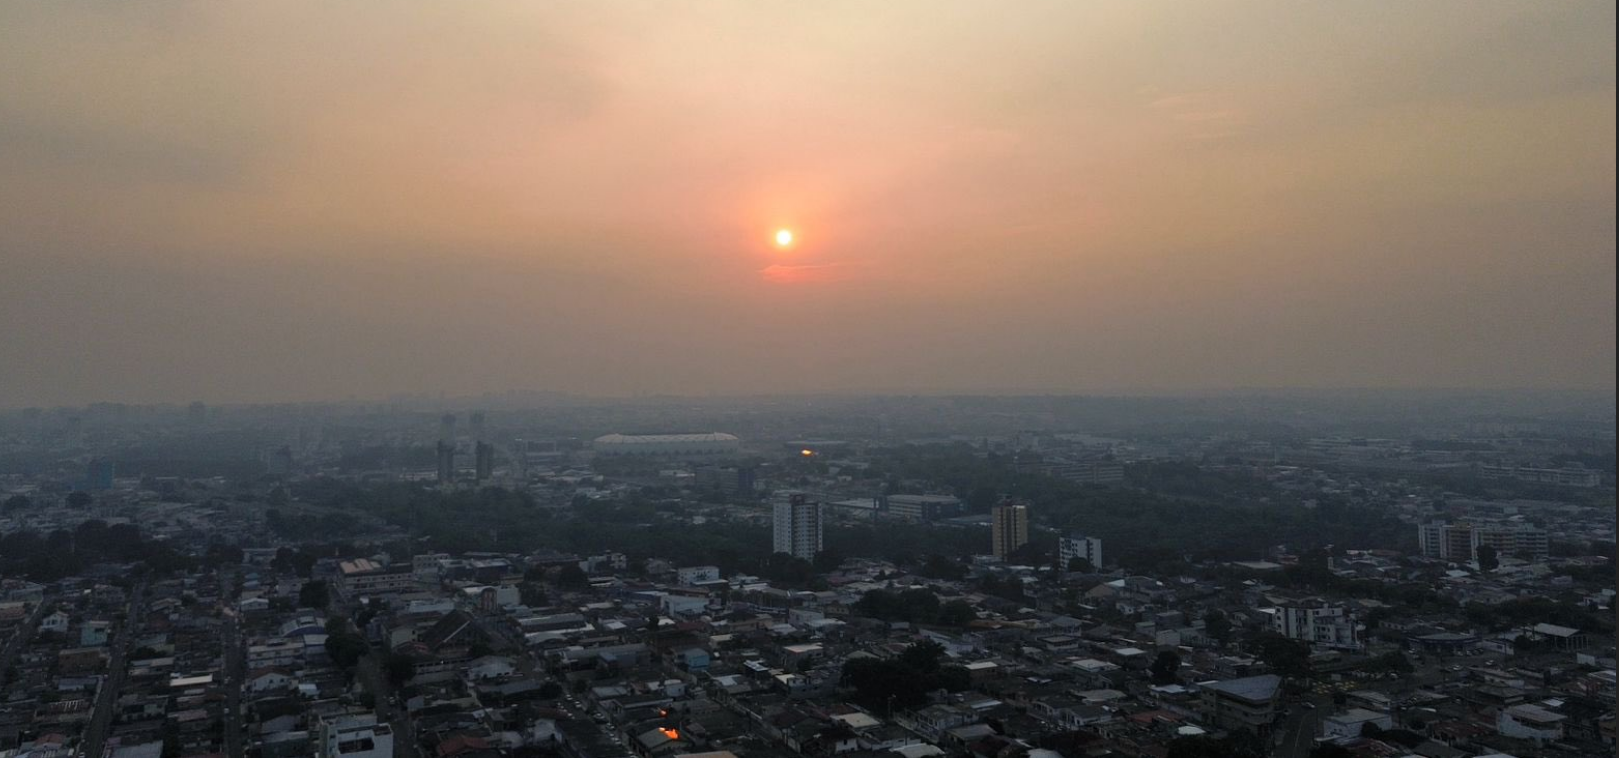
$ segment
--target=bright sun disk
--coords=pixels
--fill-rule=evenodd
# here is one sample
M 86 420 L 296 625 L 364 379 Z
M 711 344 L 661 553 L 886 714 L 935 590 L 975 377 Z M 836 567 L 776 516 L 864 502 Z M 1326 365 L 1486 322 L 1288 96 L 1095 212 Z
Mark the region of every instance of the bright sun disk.
M 787 247 L 793 243 L 794 239 L 794 233 L 788 229 L 778 229 L 775 233 L 774 237 L 777 247 Z

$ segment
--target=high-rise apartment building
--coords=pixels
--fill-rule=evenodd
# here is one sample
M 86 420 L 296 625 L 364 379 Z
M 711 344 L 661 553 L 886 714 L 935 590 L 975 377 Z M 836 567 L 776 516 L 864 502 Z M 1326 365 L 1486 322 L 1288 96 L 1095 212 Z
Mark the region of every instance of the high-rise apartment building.
M 475 443 L 474 453 L 475 463 L 474 469 L 476 481 L 482 482 L 492 477 L 494 468 L 494 447 L 491 443 L 480 441 Z
M 1524 525 L 1466 524 L 1435 523 L 1419 525 L 1420 552 L 1425 556 L 1457 563 L 1465 563 L 1476 559 L 1478 547 L 1489 545 L 1501 556 L 1527 556 L 1537 559 L 1547 557 L 1549 548 L 1547 530 Z
M 1360 625 L 1352 613 L 1344 608 L 1331 606 L 1314 599 L 1286 602 L 1275 608 L 1261 609 L 1262 613 L 1269 614 L 1273 631 L 1283 636 L 1328 647 L 1344 649 L 1360 649 L 1362 645 L 1360 637 Z
M 440 483 L 449 483 L 454 481 L 455 475 L 455 443 L 441 440 L 436 445 L 436 480 Z
M 794 494 L 785 502 L 778 502 L 773 508 L 773 552 L 783 553 L 810 561 L 823 547 L 823 522 L 821 504 L 808 501 L 803 494 Z
M 992 554 L 1004 560 L 1020 547 L 1029 542 L 1028 508 L 1024 505 L 1008 501 L 992 507 Z
M 1084 558 L 1094 569 L 1101 570 L 1102 566 L 1102 541 L 1098 538 L 1075 535 L 1060 538 L 1058 550 L 1059 554 L 1059 566 L 1064 570 L 1068 570 L 1074 558 Z

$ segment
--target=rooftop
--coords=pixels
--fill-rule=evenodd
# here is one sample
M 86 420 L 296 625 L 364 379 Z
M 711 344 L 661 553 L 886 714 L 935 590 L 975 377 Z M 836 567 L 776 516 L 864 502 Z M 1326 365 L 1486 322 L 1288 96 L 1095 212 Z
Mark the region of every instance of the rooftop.
M 1246 700 L 1255 701 L 1269 700 L 1276 695 L 1281 683 L 1280 676 L 1270 674 L 1215 682 L 1202 685 L 1203 689 L 1212 690 Z

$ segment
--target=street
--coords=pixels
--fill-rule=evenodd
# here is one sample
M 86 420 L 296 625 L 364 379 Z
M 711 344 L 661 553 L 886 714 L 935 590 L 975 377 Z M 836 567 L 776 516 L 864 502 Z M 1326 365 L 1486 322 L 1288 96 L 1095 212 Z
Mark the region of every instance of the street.
M 1300 703 L 1292 704 L 1282 727 L 1278 732 L 1276 748 L 1273 754 L 1281 758 L 1306 758 L 1315 746 L 1315 739 L 1318 734 L 1323 709 L 1330 706 L 1331 701 L 1313 701 L 1315 708 L 1306 708 Z
M 369 645 L 368 654 L 361 657 L 356 664 L 355 676 L 362 686 L 375 700 L 375 708 L 381 719 L 390 725 L 394 735 L 394 758 L 418 758 L 417 740 L 408 714 L 401 703 L 397 703 L 393 690 L 384 673 L 381 663 L 387 651 Z M 352 621 L 353 610 L 339 593 L 334 592 L 329 603 L 329 611 L 333 617 L 341 619 L 345 628 L 363 635 L 363 631 L 356 629 Z
M 241 690 L 244 683 L 244 654 L 240 634 L 240 623 L 237 614 L 227 600 L 221 610 L 224 619 L 222 639 L 225 668 L 224 685 L 227 698 L 224 735 L 227 758 L 242 758 L 244 750 L 242 737 L 243 717 L 241 709 Z M 235 584 L 235 571 L 221 571 L 220 582 L 222 592 Z
M 85 758 L 100 758 L 103 752 L 104 744 L 113 717 L 119 691 L 125 674 L 127 653 L 132 637 L 132 630 L 141 623 L 144 607 L 143 599 L 146 583 L 144 579 L 132 591 L 127 617 L 110 645 L 110 654 L 107 674 L 97 695 L 94 713 L 82 744 L 81 756 Z

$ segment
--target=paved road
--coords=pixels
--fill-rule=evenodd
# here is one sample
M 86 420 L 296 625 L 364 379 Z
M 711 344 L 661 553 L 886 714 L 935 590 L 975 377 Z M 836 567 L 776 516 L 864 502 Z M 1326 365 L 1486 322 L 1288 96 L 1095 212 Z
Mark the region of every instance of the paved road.
M 127 616 L 110 646 L 111 651 L 106 678 L 99 691 L 90 725 L 86 730 L 81 752 L 83 758 L 98 758 L 102 757 L 105 740 L 112 721 L 117 699 L 126 671 L 126 658 L 134 628 L 140 625 L 144 609 L 144 595 L 146 583 L 143 579 L 132 591 Z
M 1274 755 L 1280 758 L 1306 758 L 1315 746 L 1315 739 L 1318 735 L 1322 711 L 1331 704 L 1331 700 L 1323 701 L 1313 700 L 1316 709 L 1308 709 L 1297 703 L 1291 706 L 1282 726 L 1278 732 L 1278 740 Z
M 416 736 L 408 712 L 400 705 L 396 704 L 393 690 L 382 670 L 382 662 L 387 650 L 373 646 L 368 654 L 360 658 L 356 667 L 356 678 L 367 692 L 373 696 L 376 702 L 376 710 L 382 720 L 389 724 L 394 734 L 394 758 L 419 758 Z M 352 623 L 353 609 L 339 593 L 334 592 L 328 609 L 334 617 L 342 619 L 346 628 L 357 634 L 362 634 Z
M 244 718 L 241 708 L 241 691 L 244 684 L 245 666 L 243 644 L 241 639 L 239 618 L 229 604 L 227 588 L 234 586 L 235 571 L 227 570 L 221 572 L 220 585 L 225 604 L 221 611 L 224 616 L 222 635 L 225 666 L 224 685 L 227 698 L 225 717 L 225 746 L 227 758 L 242 758 L 244 754 L 242 731 Z

